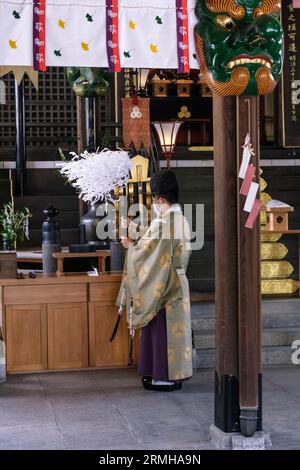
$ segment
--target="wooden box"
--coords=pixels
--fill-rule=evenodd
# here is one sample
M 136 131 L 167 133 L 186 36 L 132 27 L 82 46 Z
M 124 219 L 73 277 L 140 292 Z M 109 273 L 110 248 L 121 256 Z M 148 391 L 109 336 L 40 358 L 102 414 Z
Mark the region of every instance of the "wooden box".
M 267 223 L 265 229 L 265 230 L 274 231 L 287 231 L 288 229 L 288 216 L 289 212 L 293 212 L 295 208 L 291 207 L 267 207 L 266 210 L 267 219 Z
M 194 80 L 188 80 L 182 79 L 176 81 L 177 85 L 177 93 L 178 97 L 190 97 L 191 91 L 191 87 L 194 82 L 192 81 Z
M 205 81 L 201 80 L 198 82 L 200 95 L 202 97 L 212 97 L 212 92 Z
M 17 260 L 16 251 L 0 251 L 0 279 L 11 278 L 16 278 L 17 276 Z
M 152 80 L 153 92 L 153 96 L 158 97 L 167 97 L 168 95 L 168 85 L 172 82 L 169 80 L 162 80 L 158 78 Z

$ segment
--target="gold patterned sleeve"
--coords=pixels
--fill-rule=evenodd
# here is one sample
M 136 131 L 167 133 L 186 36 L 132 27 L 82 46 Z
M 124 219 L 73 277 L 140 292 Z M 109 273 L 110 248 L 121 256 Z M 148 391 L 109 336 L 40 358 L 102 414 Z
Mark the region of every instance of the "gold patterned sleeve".
M 133 319 L 135 327 L 141 327 L 148 323 L 156 314 L 162 306 L 162 301 L 165 292 L 168 286 L 172 261 L 172 244 L 170 238 L 163 238 L 162 222 L 153 222 L 148 230 L 142 238 L 130 246 L 128 253 L 128 278 L 133 304 Z

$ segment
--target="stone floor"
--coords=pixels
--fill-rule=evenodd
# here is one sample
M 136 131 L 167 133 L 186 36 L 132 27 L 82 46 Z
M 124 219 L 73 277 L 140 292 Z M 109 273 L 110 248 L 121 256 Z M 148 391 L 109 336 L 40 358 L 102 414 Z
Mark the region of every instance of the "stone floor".
M 208 439 L 208 429 L 213 420 L 213 373 L 209 370 L 197 372 L 181 391 L 169 393 L 144 391 L 134 370 L 109 370 L 101 371 L 71 372 L 9 376 L 5 384 L 0 385 L 0 449 L 167 449 L 212 449 L 211 444 Z M 300 366 L 272 366 L 264 369 L 264 430 L 270 432 L 273 443 L 273 449 L 300 449 Z

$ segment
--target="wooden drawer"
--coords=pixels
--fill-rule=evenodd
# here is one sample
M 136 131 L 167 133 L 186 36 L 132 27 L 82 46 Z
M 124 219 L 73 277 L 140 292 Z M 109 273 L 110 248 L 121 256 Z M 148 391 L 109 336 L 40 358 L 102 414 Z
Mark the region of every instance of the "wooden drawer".
M 113 304 L 116 301 L 120 287 L 120 283 L 116 282 L 118 283 L 104 283 L 90 284 L 90 301 L 111 301 Z
M 67 303 L 70 302 L 85 302 L 87 299 L 87 284 L 74 284 L 70 285 L 66 284 L 61 285 L 57 284 L 51 285 L 21 286 L 10 286 L 4 287 L 4 305 L 11 305 L 34 304 L 45 304 L 63 302 Z

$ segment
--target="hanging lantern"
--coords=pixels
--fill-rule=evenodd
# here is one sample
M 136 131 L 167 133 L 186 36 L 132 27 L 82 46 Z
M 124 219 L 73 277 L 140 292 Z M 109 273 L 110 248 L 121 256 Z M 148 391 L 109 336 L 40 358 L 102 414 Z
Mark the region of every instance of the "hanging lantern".
M 147 97 L 148 95 L 147 85 L 149 73 L 150 69 L 140 68 L 138 74 L 138 95 L 142 97 Z
M 170 168 L 170 160 L 174 152 L 177 138 L 180 127 L 182 122 L 175 121 L 173 122 L 153 122 L 153 125 L 156 131 L 159 141 L 161 147 L 161 151 L 167 161 L 167 167 Z

